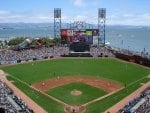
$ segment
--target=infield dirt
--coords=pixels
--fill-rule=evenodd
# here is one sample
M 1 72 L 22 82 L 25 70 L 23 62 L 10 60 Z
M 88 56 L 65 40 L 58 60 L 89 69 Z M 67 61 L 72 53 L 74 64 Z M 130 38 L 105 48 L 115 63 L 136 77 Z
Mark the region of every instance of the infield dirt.
M 41 91 L 45 92 L 49 90 L 50 89 L 60 86 L 68 84 L 75 82 L 79 82 L 90 85 L 91 86 L 96 87 L 102 89 L 107 92 L 109 93 L 117 90 L 118 89 L 122 88 L 122 86 L 121 85 L 117 83 L 103 78 L 91 77 L 84 77 L 74 76 L 70 76 L 68 77 L 59 77 L 46 80 L 33 84 L 32 83 L 32 87 L 33 87 Z

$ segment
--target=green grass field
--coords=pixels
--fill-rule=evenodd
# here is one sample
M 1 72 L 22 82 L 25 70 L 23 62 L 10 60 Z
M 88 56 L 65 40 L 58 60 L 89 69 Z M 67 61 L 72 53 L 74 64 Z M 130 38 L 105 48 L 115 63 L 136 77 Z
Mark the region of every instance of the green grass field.
M 123 98 L 131 93 L 140 86 L 140 83 L 145 83 L 150 80 L 150 79 L 146 76 L 150 74 L 150 69 L 147 69 L 137 65 L 126 63 L 120 61 L 109 59 L 58 59 L 56 60 L 51 60 L 40 62 L 34 62 L 25 64 L 21 64 L 12 66 L 2 67 L 2 69 L 9 74 L 8 79 L 13 80 L 15 85 L 28 95 L 31 98 L 41 106 L 47 111 L 50 113 L 64 113 L 63 108 L 63 106 L 52 100 L 42 95 L 35 91 L 34 92 L 29 87 L 17 79 L 19 79 L 28 84 L 32 84 L 41 81 L 59 76 L 93 76 L 106 78 L 119 83 L 123 85 L 126 84 L 127 88 L 124 89 L 120 91 L 115 94 L 95 103 L 92 104 L 88 106 L 87 107 L 86 113 L 99 113 L 104 111 L 108 108 L 110 107 Z M 55 91 L 50 91 L 51 95 L 55 95 Z M 68 97 L 68 102 L 71 103 L 71 98 L 69 99 Z M 125 91 L 128 87 L 128 92 Z M 75 103 L 81 103 L 76 101 Z M 38 95 L 37 97 L 34 95 Z
M 52 89 L 47 92 L 47 93 L 56 98 L 68 104 L 72 104 L 81 105 L 90 101 L 97 98 L 102 96 L 106 94 L 108 94 L 104 91 L 99 89 L 100 88 L 92 87 L 92 86 L 81 83 L 78 83 L 74 82 L 76 83 L 71 83 L 66 85 L 55 88 Z M 82 94 L 78 96 L 75 96 L 71 95 L 71 91 L 75 90 L 74 89 L 78 90 L 82 92 Z

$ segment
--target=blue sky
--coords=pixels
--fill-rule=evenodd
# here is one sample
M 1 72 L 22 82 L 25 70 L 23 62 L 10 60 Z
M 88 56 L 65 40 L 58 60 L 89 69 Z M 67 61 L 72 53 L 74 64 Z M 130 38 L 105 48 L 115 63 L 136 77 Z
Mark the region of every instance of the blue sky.
M 150 0 L 0 0 L 0 23 L 5 23 L 10 22 L 12 23 L 17 22 L 34 23 L 53 22 L 53 9 L 56 8 L 61 8 L 62 10 L 62 22 L 71 22 L 79 20 L 84 21 L 91 23 L 97 23 L 97 20 L 98 8 L 106 8 L 107 12 L 107 18 L 106 23 L 112 25 L 141 25 L 146 25 L 150 26 Z

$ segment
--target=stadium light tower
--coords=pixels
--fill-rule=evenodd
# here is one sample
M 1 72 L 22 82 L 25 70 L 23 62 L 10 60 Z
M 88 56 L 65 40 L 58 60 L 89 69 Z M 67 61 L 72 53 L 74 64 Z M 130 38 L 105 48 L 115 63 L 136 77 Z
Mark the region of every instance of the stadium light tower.
M 99 35 L 99 39 L 98 43 L 104 45 L 105 45 L 105 28 L 106 14 L 106 8 L 99 8 L 98 11 L 98 23 Z
M 61 24 L 61 8 L 54 8 L 54 34 L 55 38 L 60 38 L 60 34 Z

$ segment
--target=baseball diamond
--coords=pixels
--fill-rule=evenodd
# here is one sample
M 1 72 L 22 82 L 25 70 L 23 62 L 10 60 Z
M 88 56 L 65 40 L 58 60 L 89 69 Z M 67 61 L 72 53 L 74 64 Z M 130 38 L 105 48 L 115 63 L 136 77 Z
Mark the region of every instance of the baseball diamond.
M 139 65 L 134 64 L 125 62 L 116 59 L 100 58 L 102 59 L 96 58 L 95 59 L 89 58 L 63 58 L 59 59 L 52 59 L 40 62 L 27 63 L 9 66 L 4 67 L 0 68 L 7 73 L 7 79 L 13 81 L 13 84 L 16 86 L 33 100 L 44 109 L 49 113 L 71 113 L 70 111 L 74 110 L 75 113 L 85 112 L 86 113 L 98 113 L 103 112 L 116 103 L 128 95 L 141 86 L 141 83 L 146 83 L 150 78 L 148 77 L 150 70 Z M 71 92 L 75 91 L 79 93 L 79 95 L 72 95 Z
M 0 9 L 0 92 L 0 113 L 150 113 L 150 38 L 150 21 L 148 21 L 150 18 L 148 0 L 143 1 L 125 0 L 127 1 L 109 0 L 61 0 L 57 1 L 43 0 L 33 1 L 35 0 L 1 0 Z M 49 7 L 54 8 L 52 11 Z

